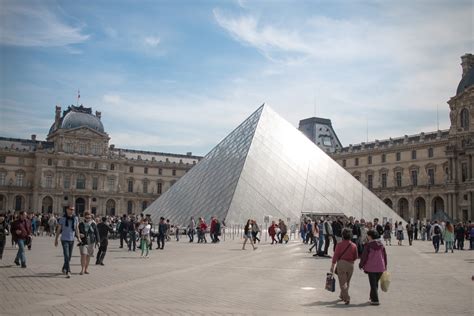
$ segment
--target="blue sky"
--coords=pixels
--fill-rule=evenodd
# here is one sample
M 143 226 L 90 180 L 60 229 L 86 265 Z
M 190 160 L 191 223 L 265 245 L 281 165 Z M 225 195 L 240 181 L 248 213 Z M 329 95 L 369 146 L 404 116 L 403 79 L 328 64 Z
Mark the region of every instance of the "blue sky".
M 102 120 L 113 144 L 118 147 L 181 153 L 189 152 L 204 155 L 262 103 L 266 102 L 296 127 L 300 119 L 315 115 L 330 118 L 343 145 L 365 141 L 368 120 L 369 140 L 380 139 L 436 130 L 436 114 L 439 107 L 440 128 L 449 128 L 448 101 L 454 94 L 461 75 L 460 56 L 473 50 L 473 1 L 129 1 L 19 1 L 5 0 L 0 2 L 0 59 L 1 68 L 0 101 L 0 136 L 27 138 L 33 133 L 43 140 L 54 118 L 54 106 L 75 104 L 78 88 L 81 92 L 80 103 L 102 112 Z

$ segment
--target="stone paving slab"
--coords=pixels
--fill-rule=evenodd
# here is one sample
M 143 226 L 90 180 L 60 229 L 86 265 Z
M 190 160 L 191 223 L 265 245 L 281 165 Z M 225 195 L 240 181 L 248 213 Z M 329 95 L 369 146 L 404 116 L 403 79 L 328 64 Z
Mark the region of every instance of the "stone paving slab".
M 79 253 L 75 248 L 72 263 L 73 277 L 67 280 L 60 272 L 62 264 L 62 249 L 53 247 L 53 237 L 36 237 L 31 251 L 27 251 L 28 268 L 22 270 L 12 263 L 17 250 L 9 247 L 5 250 L 4 259 L 0 264 L 0 315 L 303 315 L 307 314 L 356 315 L 471 315 L 474 308 L 474 283 L 471 278 L 474 273 L 474 251 L 457 251 L 453 254 L 441 252 L 435 255 L 430 242 L 415 241 L 413 246 L 387 246 L 392 282 L 389 292 L 380 294 L 381 306 L 368 306 L 369 286 L 367 276 L 357 269 L 351 282 L 351 303 L 348 307 L 337 300 L 337 294 L 323 290 L 325 275 L 330 265 L 330 260 L 312 257 L 308 252 L 308 246 L 296 241 L 283 245 L 272 245 L 262 242 L 256 251 L 248 250 L 242 252 L 240 240 L 229 240 L 216 244 L 191 244 L 185 241 L 168 243 L 163 250 L 152 250 L 149 259 L 141 259 L 138 252 L 131 252 L 118 248 L 118 241 L 111 240 L 104 267 L 92 265 L 89 275 L 80 276 Z

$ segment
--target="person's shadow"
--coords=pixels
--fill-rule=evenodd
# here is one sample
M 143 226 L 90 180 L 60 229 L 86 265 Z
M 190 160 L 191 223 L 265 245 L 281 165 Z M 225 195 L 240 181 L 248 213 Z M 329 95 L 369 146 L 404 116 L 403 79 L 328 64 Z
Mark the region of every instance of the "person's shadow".
M 321 306 L 325 306 L 331 308 L 344 308 L 357 307 L 361 307 L 370 306 L 370 302 L 366 302 L 357 304 L 351 304 L 347 305 L 342 302 L 342 301 L 338 299 L 339 300 L 329 301 L 318 301 L 310 303 L 304 304 L 302 304 L 302 306 L 309 307 Z

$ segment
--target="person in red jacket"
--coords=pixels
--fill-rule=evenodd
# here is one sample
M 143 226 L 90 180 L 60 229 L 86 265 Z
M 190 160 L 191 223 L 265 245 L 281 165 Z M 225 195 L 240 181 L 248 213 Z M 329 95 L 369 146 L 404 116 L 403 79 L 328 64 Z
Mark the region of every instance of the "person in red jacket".
M 276 233 L 276 225 L 275 221 L 272 221 L 271 225 L 269 226 L 268 231 L 269 234 L 272 239 L 272 243 L 270 244 L 278 244 L 278 240 L 275 239 Z
M 339 298 L 344 301 L 346 305 L 350 303 L 349 289 L 350 283 L 351 278 L 354 270 L 354 263 L 358 256 L 357 245 L 351 241 L 352 236 L 352 229 L 345 228 L 342 232 L 342 242 L 337 243 L 334 254 L 332 260 L 332 264 L 330 270 L 331 274 L 335 272 L 334 268 L 337 264 L 337 273 L 339 281 L 341 292 Z
M 12 236 L 13 240 L 17 242 L 18 246 L 18 251 L 16 257 L 14 261 L 17 266 L 21 266 L 22 268 L 26 268 L 26 261 L 25 248 L 28 239 L 30 239 L 32 234 L 30 221 L 27 218 L 26 212 L 20 211 L 19 218 L 12 223 L 11 228 Z

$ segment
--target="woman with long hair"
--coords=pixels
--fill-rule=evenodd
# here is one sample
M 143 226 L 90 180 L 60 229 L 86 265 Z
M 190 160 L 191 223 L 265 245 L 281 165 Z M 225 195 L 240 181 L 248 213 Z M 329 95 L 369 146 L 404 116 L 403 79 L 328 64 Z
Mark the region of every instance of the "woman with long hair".
M 443 233 L 443 238 L 445 242 L 445 253 L 447 253 L 449 249 L 453 254 L 454 234 L 454 228 L 452 224 L 448 221 L 446 223 L 446 227 Z
M 248 240 L 249 240 L 253 248 L 253 250 L 256 250 L 258 248 L 254 246 L 252 235 L 252 220 L 250 219 L 249 218 L 244 228 L 244 241 L 243 245 L 242 250 L 245 250 L 245 246 Z
M 370 230 L 368 233 L 368 242 L 365 247 L 359 264 L 359 268 L 364 270 L 368 275 L 370 287 L 370 305 L 379 305 L 378 290 L 378 283 L 383 272 L 386 271 L 387 265 L 387 257 L 385 249 L 383 243 L 379 240 L 380 236 L 378 232 L 374 230 Z M 400 223 L 398 227 L 403 227 Z

